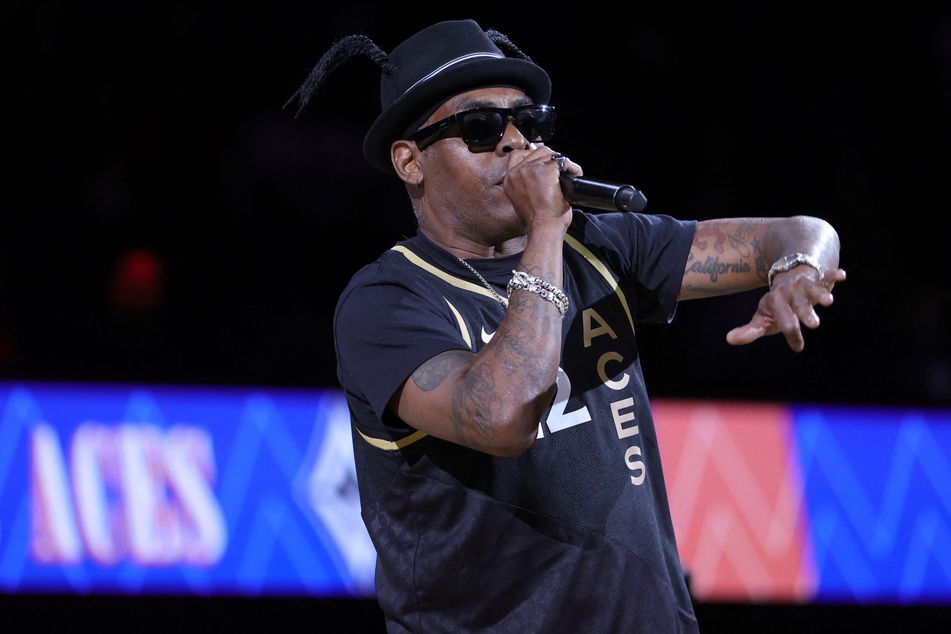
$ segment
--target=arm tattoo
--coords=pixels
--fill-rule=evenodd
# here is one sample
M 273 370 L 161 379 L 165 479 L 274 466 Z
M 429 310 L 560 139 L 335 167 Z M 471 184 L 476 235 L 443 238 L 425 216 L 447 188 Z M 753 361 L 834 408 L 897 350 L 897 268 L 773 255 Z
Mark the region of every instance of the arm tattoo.
M 695 261 L 688 266 L 685 273 L 699 273 L 709 277 L 711 282 L 716 283 L 720 275 L 724 274 L 743 273 L 749 272 L 751 268 L 748 262 L 721 262 L 719 257 L 712 257 L 708 256 L 704 262 Z
M 423 363 L 411 376 L 414 383 L 421 390 L 427 392 L 434 390 L 454 371 L 467 363 L 473 358 L 471 353 L 459 350 L 455 350 L 439 354 Z
M 493 348 L 493 352 L 505 371 L 510 377 L 522 371 L 534 382 L 541 381 L 545 373 L 545 365 L 543 357 L 536 349 L 539 334 L 534 326 L 538 298 L 520 294 L 510 298 L 509 311 L 515 319 L 510 318 L 504 330 L 496 334 L 498 342 Z
M 689 273 L 695 273 L 708 277 L 711 283 L 717 283 L 721 275 L 744 274 L 755 270 L 756 275 L 764 279 L 768 268 L 762 255 L 760 242 L 755 231 L 756 227 L 748 222 L 739 222 L 732 232 L 727 233 L 724 224 L 708 223 L 697 230 L 694 241 L 695 249 L 706 252 L 710 248 L 714 253 L 709 253 L 703 262 L 691 255 L 688 259 L 685 275 Z M 719 258 L 724 255 L 724 262 Z
M 494 424 L 502 406 L 502 402 L 495 391 L 496 386 L 491 367 L 485 362 L 467 372 L 466 382 L 460 382 L 456 389 L 452 403 L 452 418 L 456 434 L 462 443 L 471 446 L 484 446 L 492 444 L 494 435 Z
M 466 374 L 465 380 L 458 384 L 452 402 L 452 419 L 456 435 L 461 443 L 470 446 L 490 446 L 497 441 L 497 425 L 502 422 L 506 396 L 506 386 L 511 378 L 520 374 L 528 378 L 527 393 L 532 393 L 535 389 L 548 390 L 553 382 L 551 363 L 546 352 L 537 350 L 540 337 L 539 328 L 543 329 L 552 324 L 561 327 L 561 318 L 556 311 L 547 310 L 538 318 L 538 304 L 546 301 L 533 295 L 519 294 L 511 297 L 504 326 L 499 329 L 486 352 L 490 352 L 498 362 L 502 373 L 497 377 L 491 364 L 485 362 L 473 365 Z M 551 320 L 551 324 L 545 324 L 545 319 Z

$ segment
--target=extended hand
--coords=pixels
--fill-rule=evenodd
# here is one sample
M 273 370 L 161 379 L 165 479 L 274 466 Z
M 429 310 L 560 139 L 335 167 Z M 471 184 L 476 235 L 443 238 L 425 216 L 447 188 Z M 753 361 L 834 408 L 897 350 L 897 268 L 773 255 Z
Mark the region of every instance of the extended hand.
M 814 305 L 830 306 L 833 302 L 832 288 L 835 283 L 846 280 L 846 272 L 841 269 L 827 270 L 820 281 L 815 269 L 805 264 L 775 276 L 772 290 L 761 298 L 757 311 L 749 323 L 731 330 L 727 335 L 727 342 L 733 345 L 745 345 L 763 336 L 783 333 L 790 347 L 797 352 L 803 350 L 804 344 L 800 323 L 811 329 L 818 328 L 820 321 L 814 309 Z

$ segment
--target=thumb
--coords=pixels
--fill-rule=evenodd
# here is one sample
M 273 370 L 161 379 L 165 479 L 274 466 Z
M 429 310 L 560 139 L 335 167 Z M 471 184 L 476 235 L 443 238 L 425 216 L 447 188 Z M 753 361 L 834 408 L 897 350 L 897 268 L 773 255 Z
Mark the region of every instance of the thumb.
M 746 345 L 758 339 L 766 334 L 766 328 L 762 326 L 755 326 L 751 323 L 735 328 L 728 332 L 726 339 L 728 344 L 733 345 Z

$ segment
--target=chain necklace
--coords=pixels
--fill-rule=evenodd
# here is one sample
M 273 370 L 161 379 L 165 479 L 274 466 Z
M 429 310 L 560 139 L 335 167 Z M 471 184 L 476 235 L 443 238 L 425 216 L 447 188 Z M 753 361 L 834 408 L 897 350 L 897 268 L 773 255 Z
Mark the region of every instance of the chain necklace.
M 484 278 L 480 273 L 464 260 L 457 256 L 457 260 L 466 268 L 473 273 L 492 294 L 498 302 L 507 308 L 508 306 L 508 300 L 495 291 L 489 283 Z

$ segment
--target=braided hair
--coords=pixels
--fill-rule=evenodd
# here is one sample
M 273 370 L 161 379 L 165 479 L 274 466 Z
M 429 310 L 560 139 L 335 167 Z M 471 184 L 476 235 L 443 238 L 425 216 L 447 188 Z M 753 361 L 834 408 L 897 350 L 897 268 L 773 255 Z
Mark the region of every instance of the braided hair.
M 303 84 L 290 98 L 285 104 L 285 108 L 293 102 L 295 98 L 299 99 L 299 106 L 295 118 L 301 114 L 317 91 L 323 84 L 327 77 L 354 57 L 362 56 L 367 57 L 380 66 L 384 73 L 390 74 L 395 68 L 384 51 L 368 37 L 361 35 L 352 35 L 343 38 L 335 43 L 329 50 L 324 53 Z
M 397 69 L 389 60 L 389 55 L 367 36 L 361 35 L 351 35 L 338 40 L 330 49 L 325 52 L 302 85 L 285 104 L 285 109 L 297 98 L 300 104 L 294 118 L 300 116 L 329 75 L 355 57 L 363 56 L 368 58 L 377 64 L 386 75 Z M 508 37 L 496 30 L 490 29 L 485 31 L 486 35 L 497 47 L 508 55 L 532 62 L 532 60 L 510 41 Z
M 511 56 L 519 58 L 528 62 L 534 63 L 532 59 L 511 42 L 509 38 L 497 30 L 491 29 L 484 31 L 491 41 L 501 50 Z

